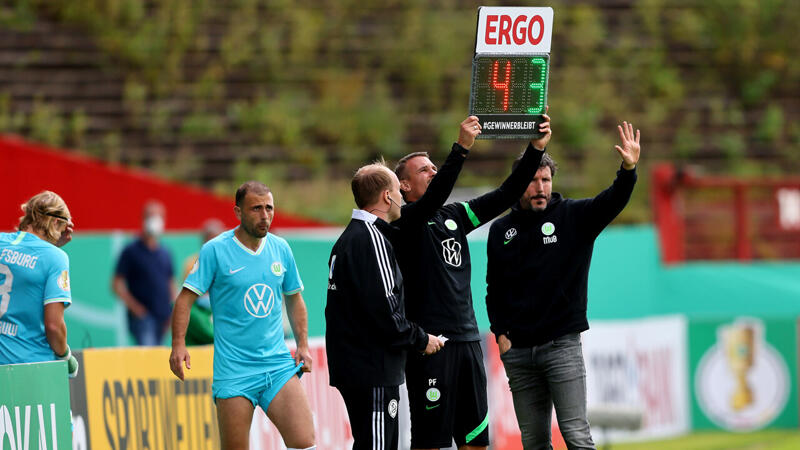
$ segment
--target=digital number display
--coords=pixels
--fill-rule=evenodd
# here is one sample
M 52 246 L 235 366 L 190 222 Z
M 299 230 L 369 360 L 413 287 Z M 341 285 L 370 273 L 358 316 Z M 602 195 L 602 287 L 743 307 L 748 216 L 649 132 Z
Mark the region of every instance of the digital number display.
M 544 114 L 547 102 L 547 86 L 549 70 L 549 55 L 523 56 L 517 56 L 477 55 L 473 63 L 473 79 L 470 112 L 475 115 L 488 114 Z

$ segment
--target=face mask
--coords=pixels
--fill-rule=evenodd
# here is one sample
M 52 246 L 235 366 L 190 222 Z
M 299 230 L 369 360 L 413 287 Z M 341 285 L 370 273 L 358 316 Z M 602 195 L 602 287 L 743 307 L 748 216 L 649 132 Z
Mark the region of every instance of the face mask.
M 156 237 L 161 235 L 164 230 L 164 220 L 160 215 L 156 215 L 148 217 L 144 221 L 143 226 L 144 232 L 148 235 Z

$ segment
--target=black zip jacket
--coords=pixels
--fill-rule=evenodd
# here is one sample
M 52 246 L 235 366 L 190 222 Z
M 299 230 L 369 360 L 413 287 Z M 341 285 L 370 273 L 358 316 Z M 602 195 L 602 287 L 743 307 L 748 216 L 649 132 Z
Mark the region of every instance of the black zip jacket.
M 423 351 L 428 343 L 427 335 L 418 325 L 406 320 L 403 291 L 403 280 L 390 243 L 377 229 L 374 222 L 384 222 L 379 218 L 360 210 L 355 210 L 351 221 L 333 247 L 329 260 L 329 277 L 325 312 L 326 320 L 326 349 L 328 360 L 330 382 L 331 386 L 395 386 L 403 384 L 406 350 Z
M 437 206 L 435 201 L 429 201 L 428 197 L 433 196 L 438 200 L 449 195 L 463 164 L 465 151 L 455 143 L 450 155 L 429 186 L 424 196 L 417 201 L 403 206 L 401 218 L 391 223 L 391 229 L 386 232 L 396 251 L 398 262 L 403 273 L 407 299 L 407 317 L 422 326 L 427 332 L 435 335 L 442 334 L 454 342 L 479 341 L 480 336 L 474 313 L 471 288 L 471 262 L 467 238 L 467 234 L 502 213 L 520 198 L 536 171 L 544 151 L 540 151 L 529 145 L 520 163 L 499 188 L 466 202 Z
M 513 208 L 510 214 L 494 222 L 490 228 L 487 246 L 487 292 L 486 303 L 492 332 L 497 336 L 505 334 L 515 347 L 528 347 L 543 344 L 566 334 L 585 331 L 589 328 L 587 317 L 587 289 L 589 269 L 595 240 L 600 233 L 622 210 L 628 202 L 637 178 L 636 170 L 620 169 L 612 185 L 594 198 L 577 200 L 562 198 L 560 194 L 554 192 L 545 210 L 538 212 L 520 209 L 518 205 Z

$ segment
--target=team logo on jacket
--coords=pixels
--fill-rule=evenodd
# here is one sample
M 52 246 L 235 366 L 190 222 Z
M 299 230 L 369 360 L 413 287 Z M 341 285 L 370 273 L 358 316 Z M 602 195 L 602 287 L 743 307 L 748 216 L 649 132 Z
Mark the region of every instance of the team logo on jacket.
M 279 276 L 283 273 L 283 267 L 281 263 L 276 261 L 277 262 L 273 262 L 271 266 L 271 270 L 274 275 Z
M 457 229 L 457 225 L 455 221 L 451 219 L 447 219 L 444 223 L 446 227 L 447 228 L 452 231 L 456 230 Z
M 387 409 L 390 416 L 393 420 L 396 416 L 398 411 L 398 402 L 396 399 L 392 399 L 389 403 Z
M 270 314 L 275 302 L 275 297 L 273 291 L 268 285 L 259 283 L 251 286 L 247 289 L 244 298 L 244 305 L 248 313 L 252 316 L 258 318 L 262 318 L 266 317 Z
M 509 243 L 517 234 L 517 230 L 515 228 L 511 228 L 506 231 L 505 236 L 504 245 Z
M 557 236 L 553 234 L 555 232 L 555 228 L 554 224 L 550 222 L 547 222 L 542 225 L 541 230 L 544 235 L 543 238 L 543 244 L 549 244 L 557 242 Z
M 455 267 L 459 267 L 461 264 L 461 244 L 453 238 L 451 238 L 441 242 L 443 250 L 443 257 L 445 262 Z

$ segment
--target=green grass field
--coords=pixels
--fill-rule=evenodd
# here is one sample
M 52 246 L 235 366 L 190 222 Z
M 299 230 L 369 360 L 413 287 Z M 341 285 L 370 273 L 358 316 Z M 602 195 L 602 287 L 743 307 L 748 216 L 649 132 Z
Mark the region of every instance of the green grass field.
M 599 450 L 608 448 L 616 450 L 744 450 L 795 450 L 800 449 L 800 430 L 771 430 L 750 433 L 704 432 L 693 433 L 683 437 L 663 441 L 620 444 L 613 443 L 609 446 L 598 446 Z

